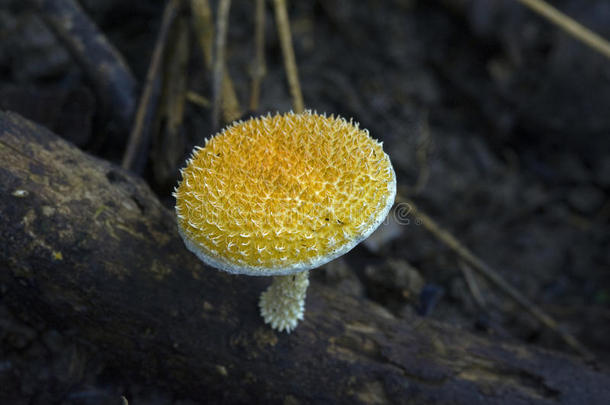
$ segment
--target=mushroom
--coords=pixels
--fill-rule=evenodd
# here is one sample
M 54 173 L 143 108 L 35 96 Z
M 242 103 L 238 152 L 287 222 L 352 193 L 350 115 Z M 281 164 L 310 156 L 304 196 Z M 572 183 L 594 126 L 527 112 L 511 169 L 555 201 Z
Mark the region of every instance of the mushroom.
M 394 201 L 396 190 L 395 174 L 389 158 L 383 151 L 381 143 L 371 138 L 367 130 L 360 129 L 358 124 L 333 115 L 327 116 L 308 111 L 299 114 L 289 113 L 264 116 L 234 123 L 206 141 L 204 147 L 196 147 L 181 174 L 182 178 L 174 192 L 178 227 L 186 246 L 206 264 L 229 273 L 273 277 L 272 285 L 260 296 L 259 307 L 264 321 L 279 331 L 291 332 L 303 318 L 309 270 L 316 268 L 346 253 L 371 234 L 386 217 Z

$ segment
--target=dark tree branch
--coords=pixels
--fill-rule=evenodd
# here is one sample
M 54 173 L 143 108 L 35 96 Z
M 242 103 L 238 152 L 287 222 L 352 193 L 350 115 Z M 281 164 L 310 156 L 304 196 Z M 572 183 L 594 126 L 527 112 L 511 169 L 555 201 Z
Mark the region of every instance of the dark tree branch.
M 120 129 L 127 129 L 131 124 L 136 101 L 135 97 L 136 81 L 122 56 L 91 20 L 75 0 L 29 0 L 35 7 L 47 25 L 64 45 L 82 69 L 94 88 L 107 116 L 114 120 Z

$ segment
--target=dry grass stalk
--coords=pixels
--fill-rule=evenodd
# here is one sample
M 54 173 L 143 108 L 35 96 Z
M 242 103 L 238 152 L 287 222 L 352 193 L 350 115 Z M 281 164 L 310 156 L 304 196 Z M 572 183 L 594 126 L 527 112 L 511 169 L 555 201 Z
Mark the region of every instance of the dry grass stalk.
M 175 171 L 183 157 L 184 147 L 184 139 L 181 132 L 185 111 L 188 75 L 187 71 L 188 67 L 190 44 L 189 27 L 188 20 L 184 15 L 176 20 L 169 37 L 168 47 L 164 57 L 164 65 L 163 84 L 153 138 L 152 153 L 151 151 L 153 172 L 157 184 L 169 184 L 175 182 Z
M 190 2 L 194 29 L 201 49 L 204 57 L 204 61 L 208 69 L 212 70 L 214 39 L 214 25 L 210 5 L 208 0 L 191 0 Z M 233 84 L 226 66 L 223 70 L 220 103 L 224 121 L 229 122 L 233 121 L 241 116 L 241 108 L 235 92 Z M 192 98 L 188 100 L 194 102 Z
M 284 62 L 293 103 L 293 110 L 297 113 L 303 112 L 304 108 L 304 104 L 299 81 L 297 68 L 290 30 L 290 25 L 285 0 L 274 0 L 274 6 L 280 41 L 284 58 Z
M 255 19 L 255 45 L 256 55 L 251 74 L 252 76 L 250 103 L 249 107 L 251 111 L 257 111 L 259 106 L 261 82 L 266 73 L 266 68 L 264 54 L 264 48 L 265 12 L 265 0 L 256 0 Z
M 499 273 L 484 262 L 458 240 L 450 233 L 441 227 L 431 218 L 426 214 L 419 210 L 411 200 L 400 195 L 397 195 L 396 201 L 404 203 L 408 205 L 410 209 L 410 213 L 416 217 L 424 228 L 434 235 L 437 239 L 446 245 L 474 270 L 483 276 L 510 297 L 544 325 L 556 333 L 573 349 L 584 357 L 590 360 L 594 359 L 593 354 L 571 334 L 562 329 L 557 322 L 521 293 L 502 278 Z
M 605 39 L 596 33 L 590 30 L 542 0 L 517 0 L 556 25 L 566 32 L 585 44 L 606 57 L 610 59 L 610 43 Z
M 163 57 L 165 50 L 169 31 L 177 15 L 180 4 L 180 0 L 169 0 L 165 8 L 160 29 L 155 46 L 147 74 L 145 83 L 127 145 L 127 146 L 122 162 L 122 167 L 126 169 L 138 172 L 144 167 L 145 159 L 140 158 L 143 148 L 149 143 L 151 123 L 158 100 L 158 83 Z
M 226 40 L 228 28 L 228 23 L 231 0 L 220 0 L 218 8 L 216 29 L 215 48 L 213 66 L 213 97 L 212 120 L 212 125 L 214 130 L 219 129 L 220 119 L 221 104 L 222 94 L 222 84 L 225 68 L 225 60 Z

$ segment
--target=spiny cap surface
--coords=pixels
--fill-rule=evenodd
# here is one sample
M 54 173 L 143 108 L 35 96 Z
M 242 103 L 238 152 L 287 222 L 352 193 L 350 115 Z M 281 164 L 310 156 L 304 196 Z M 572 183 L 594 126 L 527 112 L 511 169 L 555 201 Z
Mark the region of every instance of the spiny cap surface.
M 174 192 L 179 229 L 188 248 L 207 264 L 232 273 L 256 275 L 284 275 L 315 268 L 345 253 L 371 234 L 385 218 L 394 201 L 396 189 L 395 174 L 388 156 L 383 152 L 382 145 L 356 124 L 339 117 L 320 115 L 308 111 L 301 114 L 290 113 L 265 116 L 235 123 L 205 142 L 205 147 L 196 147 L 182 172 L 182 180 Z

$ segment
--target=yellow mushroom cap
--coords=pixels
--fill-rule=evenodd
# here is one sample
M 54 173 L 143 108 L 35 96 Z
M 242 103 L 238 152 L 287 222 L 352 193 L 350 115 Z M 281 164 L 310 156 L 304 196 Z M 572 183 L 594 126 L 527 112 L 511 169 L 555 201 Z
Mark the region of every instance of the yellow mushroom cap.
M 174 192 L 179 230 L 188 248 L 207 264 L 232 273 L 255 275 L 285 275 L 315 268 L 347 252 L 372 233 L 386 217 L 394 201 L 396 190 L 395 174 L 388 156 L 383 152 L 382 145 L 356 124 L 339 117 L 320 115 L 307 111 L 301 114 L 290 113 L 265 116 L 235 123 L 205 142 L 205 147 L 196 147 L 182 172 L 182 180 Z

